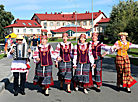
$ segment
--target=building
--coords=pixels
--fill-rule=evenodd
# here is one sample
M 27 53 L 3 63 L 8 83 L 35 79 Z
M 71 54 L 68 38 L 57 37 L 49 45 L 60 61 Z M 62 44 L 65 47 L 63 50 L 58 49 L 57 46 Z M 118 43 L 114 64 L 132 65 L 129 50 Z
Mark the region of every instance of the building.
M 90 35 L 91 29 L 86 29 L 79 26 L 78 25 L 76 29 L 76 25 L 72 24 L 69 24 L 65 26 L 55 30 L 51 30 L 52 36 L 53 37 L 60 37 L 61 38 L 63 33 L 68 33 L 68 34 L 70 38 L 71 39 L 77 36 L 79 36 L 83 33 L 87 34 L 90 38 Z M 77 30 L 77 34 L 76 36 L 76 32 Z
M 103 18 L 96 24 L 98 25 L 97 30 L 99 30 L 99 34 L 105 35 L 104 34 L 104 32 L 106 28 L 107 27 L 110 20 L 109 18 Z
M 13 24 L 10 25 L 5 27 L 5 33 L 9 34 L 13 32 L 13 33 L 18 34 L 29 36 L 34 35 L 32 34 L 36 34 L 40 35 L 41 33 L 41 25 L 35 20 L 37 19 L 29 20 L 24 20 L 16 19 Z
M 32 34 L 45 34 L 49 37 L 61 37 L 61 34 L 64 32 L 59 32 L 59 30 L 63 30 L 66 26 L 66 31 L 68 34 L 70 33 L 71 38 L 72 37 L 76 37 L 76 32 L 77 33 L 86 33 L 89 37 L 91 36 L 92 26 L 92 13 L 91 13 L 88 11 L 84 12 L 86 13 L 74 13 L 76 12 L 70 13 L 56 13 L 58 12 L 48 14 L 47 12 L 44 14 L 35 13 L 31 19 L 32 20 L 25 20 L 23 21 L 28 21 L 27 24 L 31 21 L 32 21 L 34 25 L 34 21 L 37 25 L 36 27 L 34 26 L 29 25 L 27 26 L 24 25 L 22 21 L 20 24 L 22 25 L 17 26 L 19 25 L 15 23 L 24 20 L 15 20 L 14 24 L 10 25 L 4 28 L 12 28 L 14 33 L 19 34 L 31 35 Z M 108 19 L 104 13 L 99 10 L 98 12 L 94 12 L 93 15 L 93 32 L 96 32 L 101 34 L 104 28 L 101 27 L 105 27 L 103 25 L 99 26 L 97 25 L 100 25 L 102 23 L 101 20 Z M 67 25 L 71 25 L 72 24 L 77 25 L 78 32 L 74 31 L 76 30 L 69 30 L 69 28 L 69 26 L 67 30 Z M 71 29 L 75 29 L 76 25 L 75 27 L 70 27 Z M 84 31 L 81 32 L 79 31 L 80 29 Z M 77 34 L 78 37 L 80 35 L 78 34 Z M 16 28 L 14 25 L 16 24 Z M 77 19 L 77 23 L 76 21 Z M 108 23 L 107 21 L 106 23 Z M 68 31 L 72 31 L 70 32 Z M 87 30 L 89 31 L 86 31 Z

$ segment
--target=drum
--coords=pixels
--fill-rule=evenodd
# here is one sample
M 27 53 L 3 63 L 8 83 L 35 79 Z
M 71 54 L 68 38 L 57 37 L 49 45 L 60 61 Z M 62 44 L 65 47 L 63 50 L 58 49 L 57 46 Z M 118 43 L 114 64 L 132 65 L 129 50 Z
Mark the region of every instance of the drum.
M 28 53 L 29 46 L 27 44 L 23 43 L 24 44 L 15 44 L 13 47 L 14 50 L 13 57 L 14 60 L 24 60 L 28 58 L 29 58 L 29 51 Z

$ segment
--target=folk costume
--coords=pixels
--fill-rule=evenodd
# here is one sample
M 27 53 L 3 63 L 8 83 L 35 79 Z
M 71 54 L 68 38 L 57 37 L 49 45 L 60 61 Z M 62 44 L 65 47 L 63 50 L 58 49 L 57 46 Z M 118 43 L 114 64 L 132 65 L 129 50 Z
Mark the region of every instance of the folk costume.
M 75 74 L 73 80 L 74 78 L 74 87 L 78 88 L 77 87 L 77 85 L 82 86 L 84 88 L 84 92 L 86 88 L 94 86 L 93 85 L 92 78 L 90 71 L 91 73 L 90 69 L 91 67 L 89 66 L 93 66 L 94 62 L 94 59 L 92 53 L 91 45 L 89 43 L 85 42 L 86 43 L 81 44 L 83 43 L 77 43 L 79 44 L 75 45 L 74 50 L 74 54 L 73 65 L 74 63 L 73 67 L 76 67 Z M 76 90 L 78 90 L 77 88 Z
M 14 80 L 13 84 L 14 82 L 14 92 L 15 90 L 14 96 L 17 96 L 19 91 L 20 91 L 22 95 L 25 95 L 25 91 L 24 93 L 25 89 L 25 84 L 26 78 L 26 74 L 28 70 L 27 61 L 26 59 L 22 60 L 13 60 L 12 64 L 11 65 L 11 72 L 13 72 Z M 12 46 L 9 52 L 8 53 L 7 57 L 9 58 L 13 58 L 13 53 L 10 52 L 13 50 L 13 46 L 15 46 L 15 44 L 13 45 Z M 22 41 L 23 37 L 21 35 L 17 35 L 17 38 L 15 39 L 21 39 Z M 19 77 L 19 73 L 21 77 L 20 82 L 20 88 L 18 84 L 19 82 L 18 83 Z
M 102 62 L 103 56 L 102 58 L 101 51 L 102 49 L 106 51 L 109 51 L 110 50 L 110 46 L 106 46 L 106 45 L 101 43 L 100 41 L 95 41 L 97 42 L 90 41 L 89 43 L 91 44 L 92 52 L 95 62 L 93 63 L 97 65 L 96 66 L 94 69 L 93 76 L 92 75 L 93 83 L 94 81 L 97 86 L 98 87 L 102 86 Z
M 55 52 L 57 57 L 61 57 L 63 59 L 59 62 L 58 63 L 58 68 L 59 70 L 57 75 L 58 75 L 59 82 L 60 81 L 64 81 L 66 85 L 67 84 L 71 84 L 72 74 L 72 63 L 71 59 L 73 55 L 72 56 L 73 45 L 74 44 L 72 44 L 69 42 L 68 42 L 65 44 L 64 42 L 60 42 L 57 46 Z
M 48 44 L 44 45 L 46 46 L 42 45 L 39 45 L 35 52 L 33 56 L 34 60 L 34 61 L 36 64 L 36 68 L 34 80 L 34 84 L 38 84 L 41 85 L 39 86 L 44 85 L 46 90 L 48 88 L 52 85 L 54 85 L 52 75 L 52 67 L 53 63 L 52 62 L 52 58 L 55 59 L 54 51 L 53 50 L 52 46 L 51 46 Z M 38 62 L 34 59 L 36 58 L 40 58 L 40 61 Z
M 130 88 L 131 87 L 136 83 L 138 82 L 131 76 L 130 62 L 127 52 L 128 49 L 133 48 L 138 48 L 138 45 L 133 44 L 127 41 L 125 42 L 121 41 L 123 40 L 119 40 L 117 41 L 116 41 L 113 47 L 119 46 L 121 48 L 117 50 L 117 54 L 115 62 L 116 66 L 117 74 L 117 84 L 122 85 L 124 87 Z M 124 35 L 124 33 L 127 37 L 128 33 L 121 32 L 121 33 L 118 34 L 120 35 Z M 114 50 L 112 49 L 112 51 L 116 51 Z
M 53 48 L 48 44 L 44 45 L 40 44 L 36 49 L 36 51 L 35 51 L 33 56 L 34 60 L 34 61 L 36 64 L 35 75 L 33 80 L 33 84 L 35 85 L 38 84 L 41 88 L 42 86 L 42 91 L 46 92 L 45 91 L 45 88 L 47 91 L 49 87 L 53 85 L 54 85 L 53 79 L 52 76 L 52 67 L 53 63 L 52 62 L 52 58 L 55 59 L 55 56 Z M 40 61 L 39 62 L 35 59 L 38 58 L 40 58 Z

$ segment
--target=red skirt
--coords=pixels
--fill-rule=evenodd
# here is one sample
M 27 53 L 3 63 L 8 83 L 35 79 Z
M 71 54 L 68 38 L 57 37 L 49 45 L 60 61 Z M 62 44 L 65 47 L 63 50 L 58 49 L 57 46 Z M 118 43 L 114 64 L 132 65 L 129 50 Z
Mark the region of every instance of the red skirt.
M 77 82 L 73 81 L 74 87 L 76 87 L 78 85 L 86 89 L 86 88 L 90 88 L 93 87 L 92 75 L 92 71 L 90 69 L 89 74 L 89 83 L 85 83 Z
M 66 79 L 62 79 L 59 75 L 58 78 L 59 81 L 64 81 L 66 85 L 67 84 L 71 84 L 71 80 Z
M 35 82 L 34 80 L 33 85 L 37 85 L 37 83 L 40 87 L 45 86 L 45 89 L 49 88 L 49 87 L 54 85 L 54 82 L 52 76 L 51 78 L 51 84 L 45 85 L 42 84 L 42 80 L 40 80 L 37 82 Z

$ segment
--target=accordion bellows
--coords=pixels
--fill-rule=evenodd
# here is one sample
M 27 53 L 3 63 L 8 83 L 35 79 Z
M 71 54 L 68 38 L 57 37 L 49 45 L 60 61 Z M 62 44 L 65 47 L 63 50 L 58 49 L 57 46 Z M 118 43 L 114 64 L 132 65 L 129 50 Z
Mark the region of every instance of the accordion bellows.
M 29 58 L 29 51 L 28 53 L 29 46 L 27 44 L 23 43 L 24 44 L 15 44 L 13 47 L 14 50 L 13 57 L 14 60 L 24 60 L 28 58 Z

